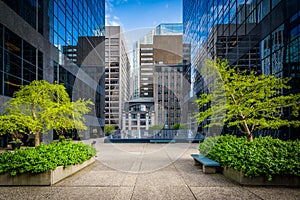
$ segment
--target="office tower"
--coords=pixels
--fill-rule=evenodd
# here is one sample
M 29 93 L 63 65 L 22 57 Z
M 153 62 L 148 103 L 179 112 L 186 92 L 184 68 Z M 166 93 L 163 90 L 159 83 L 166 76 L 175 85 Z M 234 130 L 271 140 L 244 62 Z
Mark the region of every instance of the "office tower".
M 134 73 L 136 78 L 134 82 L 139 84 L 134 87 L 134 97 L 137 97 L 136 93 L 139 93 L 139 98 L 154 98 L 154 125 L 164 125 L 165 128 L 171 128 L 174 124 L 183 122 L 182 120 L 181 107 L 185 104 L 183 103 L 184 97 L 182 97 L 189 94 L 184 92 L 190 90 L 190 67 L 189 63 L 190 59 L 190 45 L 182 43 L 182 24 L 178 23 L 163 23 L 156 27 L 138 41 L 136 42 L 134 50 L 135 54 L 134 58 L 135 62 L 133 65 L 136 66 L 135 69 L 139 73 Z M 186 86 L 186 90 L 182 89 Z M 186 123 L 187 120 L 183 121 Z
M 1 105 L 12 97 L 14 91 L 18 90 L 20 85 L 29 84 L 31 81 L 44 79 L 51 83 L 56 81 L 65 85 L 70 96 L 74 101 L 78 98 L 90 98 L 95 104 L 90 114 L 86 115 L 86 123 L 88 130 L 81 133 L 84 139 L 93 136 L 91 135 L 101 136 L 104 125 L 104 51 L 104 45 L 99 45 L 103 41 L 104 31 L 105 4 L 104 0 L 98 1 L 93 0 L 71 1 L 62 1 L 54 0 L 44 1 L 40 0 L 34 1 L 28 1 L 18 0 L 14 1 L 6 0 L 0 1 L 0 33 L 1 37 L 0 48 L 1 67 L 0 68 L 0 98 Z M 48 135 L 43 135 L 43 141 L 45 142 L 53 140 L 50 132 Z M 94 34 L 96 30 L 98 34 L 97 39 Z
M 130 90 L 129 80 L 130 76 L 130 66 L 128 53 L 124 36 L 122 30 L 120 26 L 106 26 L 105 54 L 106 58 L 106 69 L 105 91 L 106 95 L 105 106 L 105 124 L 114 126 L 118 129 L 122 129 L 122 111 L 124 107 L 125 102 L 129 100 Z
M 153 58 L 153 39 L 154 35 L 182 35 L 182 23 L 163 23 L 160 24 L 138 40 L 134 45 L 133 52 L 133 72 L 134 76 L 132 81 L 133 89 L 133 93 L 131 96 L 135 99 L 140 97 L 143 98 L 153 98 Z
M 154 51 L 153 60 L 154 64 L 153 69 L 154 69 L 153 78 L 153 85 L 155 108 L 155 125 L 164 125 L 165 128 L 170 128 L 177 123 L 181 123 L 181 108 L 183 101 L 183 84 L 184 80 L 183 71 L 184 66 L 182 63 L 182 54 L 183 50 L 182 35 L 155 35 L 153 39 L 153 47 Z
M 231 66 L 236 66 L 241 69 L 251 70 L 255 70 L 259 73 L 269 74 L 273 74 L 277 77 L 292 77 L 290 82 L 292 89 L 283 93 L 299 93 L 299 73 L 299 42 L 300 34 L 299 30 L 300 18 L 300 5 L 298 0 L 273 0 L 241 1 L 234 0 L 230 1 L 211 1 L 197 0 L 195 1 L 183 0 L 183 28 L 184 42 L 191 44 L 191 65 L 194 70 L 193 75 L 193 79 L 194 91 L 196 95 L 207 92 L 207 90 L 204 86 L 203 80 L 199 72 L 204 65 L 207 58 L 213 59 L 218 57 L 227 59 Z M 286 139 L 292 139 L 298 137 L 299 128 L 286 128 L 278 131 L 270 130 L 262 130 L 257 134 L 268 134 Z M 284 110 L 284 117 L 290 118 L 289 110 Z M 200 131 L 203 124 L 200 124 Z

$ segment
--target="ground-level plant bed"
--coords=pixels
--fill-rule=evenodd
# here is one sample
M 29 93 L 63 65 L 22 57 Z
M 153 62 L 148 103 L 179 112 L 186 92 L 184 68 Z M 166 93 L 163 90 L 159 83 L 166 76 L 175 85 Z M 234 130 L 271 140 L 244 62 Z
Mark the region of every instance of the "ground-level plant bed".
M 296 187 L 300 187 L 300 177 L 295 175 L 273 175 L 272 180 L 268 180 L 267 178 L 263 176 L 251 177 L 246 177 L 244 173 L 241 171 L 236 170 L 232 168 L 228 167 L 225 166 L 222 172 L 224 176 L 242 185 L 255 186 L 283 186 Z
M 199 149 L 200 153 L 205 155 L 209 158 L 219 162 L 224 169 L 224 173 L 231 177 L 237 177 L 233 179 L 241 183 L 247 183 L 246 179 L 250 181 L 252 185 L 257 181 L 257 185 L 262 184 L 258 182 L 262 182 L 269 181 L 269 185 L 280 185 L 278 179 L 287 179 L 284 177 L 300 177 L 300 140 L 292 141 L 283 141 L 278 139 L 274 139 L 270 137 L 263 137 L 255 138 L 252 142 L 248 142 L 246 137 L 238 137 L 231 135 L 224 135 L 226 136 L 210 137 L 206 138 L 204 142 L 200 144 Z M 299 182 L 295 181 L 288 182 L 289 186 L 299 186 Z M 238 171 L 237 174 L 242 173 L 242 175 L 234 175 L 228 168 L 234 169 Z M 276 184 L 272 182 L 274 180 Z M 287 185 L 285 183 L 281 185 Z
M 65 168 L 63 166 L 59 166 L 54 170 L 48 170 L 44 172 L 35 174 L 29 173 L 25 173 L 15 175 L 17 176 L 12 176 L 8 173 L 0 174 L 0 185 L 6 186 L 10 186 L 31 185 L 47 186 L 52 185 L 69 176 L 75 173 L 91 164 L 95 161 L 95 158 L 90 158 L 90 159 L 80 164 L 72 165 Z
M 57 181 L 55 180 L 60 178 L 56 178 L 56 174 L 62 174 L 57 177 L 65 177 L 73 172 L 81 169 L 94 159 L 90 160 L 96 153 L 96 149 L 90 145 L 83 144 L 82 142 L 74 143 L 71 141 L 63 141 L 59 142 L 54 142 L 48 145 L 41 144 L 39 147 L 28 147 L 25 149 L 16 150 L 13 152 L 8 151 L 0 154 L 0 176 L 3 177 L 3 185 L 9 185 L 9 183 L 16 185 L 41 185 L 38 183 L 49 185 L 49 177 L 51 177 L 50 185 Z M 27 183 L 26 179 L 30 179 L 37 180 L 37 183 Z M 42 182 L 45 178 L 46 183 Z M 22 178 L 16 178 L 17 176 Z

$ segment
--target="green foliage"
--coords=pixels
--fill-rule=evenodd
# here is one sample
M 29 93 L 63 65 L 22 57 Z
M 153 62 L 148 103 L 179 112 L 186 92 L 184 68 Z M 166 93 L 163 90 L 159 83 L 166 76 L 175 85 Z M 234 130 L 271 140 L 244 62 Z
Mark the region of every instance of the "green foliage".
M 86 145 L 80 142 L 78 143 L 73 143 L 70 141 L 63 141 L 61 142 L 55 142 L 48 145 L 41 144 L 40 146 L 34 148 L 28 147 L 26 149 L 16 150 L 13 152 L 5 152 L 0 154 L 0 173 L 8 172 L 13 175 L 29 172 L 30 173 L 39 173 L 44 172 L 48 170 L 54 170 L 57 166 L 61 166 L 68 167 L 68 166 L 81 163 L 93 157 L 96 153 L 96 149 L 90 145 Z
M 111 133 L 115 130 L 115 126 L 109 125 L 105 125 L 105 132 L 108 134 L 113 134 Z
M 209 118 L 213 120 L 206 126 L 208 127 L 216 125 L 220 125 L 220 122 L 227 122 L 229 126 L 237 126 L 241 131 L 245 133 L 249 141 L 252 141 L 252 133 L 258 129 L 277 129 L 283 126 L 300 126 L 300 121 L 298 120 L 282 119 L 282 108 L 291 108 L 292 115 L 297 117 L 299 114 L 300 106 L 298 105 L 300 100 L 300 94 L 296 94 L 282 95 L 282 91 L 291 87 L 288 84 L 289 78 L 277 78 L 272 75 L 259 75 L 254 72 L 242 71 L 237 71 L 235 67 L 230 67 L 226 61 L 215 60 L 217 61 L 207 61 L 206 67 L 201 71 L 205 82 L 209 82 L 208 87 L 211 94 L 202 94 L 197 101 L 198 106 L 200 110 L 205 110 L 196 114 L 195 116 L 200 123 Z M 208 105 L 210 105 L 209 109 L 203 108 Z M 223 119 L 215 121 L 213 119 Z
M 172 128 L 174 129 L 178 129 L 176 130 L 181 129 L 188 129 L 188 126 L 185 124 L 179 123 L 175 123 L 177 124 L 174 124 Z
M 7 134 L 11 134 L 12 138 L 15 139 L 20 138 L 17 136 L 21 134 L 20 133 L 24 134 L 28 134 L 28 127 L 38 127 L 38 123 L 37 125 L 34 120 L 33 121 L 31 117 L 21 114 L 12 114 L 8 115 L 4 115 L 0 116 L 0 135 Z
M 11 123 L 2 130 L 2 133 L 7 132 L 11 133 L 12 129 L 16 131 L 21 131 L 25 127 L 30 131 L 35 134 L 35 146 L 39 145 L 39 133 L 47 133 L 48 130 L 55 129 L 62 135 L 65 131 L 75 129 L 86 130 L 83 114 L 87 114 L 90 110 L 89 106 L 94 104 L 89 100 L 80 99 L 72 103 L 64 86 L 60 84 L 51 84 L 43 80 L 39 81 L 34 81 L 29 85 L 21 86 L 20 90 L 14 93 L 14 96 L 8 104 L 5 114 L 7 116 L 3 116 L 1 121 L 5 121 L 5 118 L 18 119 L 24 123 L 20 126 L 20 130 Z
M 160 125 L 152 125 L 154 126 L 150 126 L 149 129 L 150 130 L 159 130 L 163 129 L 163 125 L 159 126 Z
M 273 175 L 281 175 L 288 174 L 300 176 L 300 140 L 292 141 L 283 141 L 279 139 L 274 139 L 270 137 L 263 137 L 255 138 L 250 144 L 245 137 L 238 138 L 231 135 L 224 135 L 226 136 L 209 137 L 202 143 L 199 146 L 199 151 L 208 157 L 219 162 L 224 166 L 232 167 L 237 170 L 242 170 L 247 177 L 264 176 L 271 180 Z

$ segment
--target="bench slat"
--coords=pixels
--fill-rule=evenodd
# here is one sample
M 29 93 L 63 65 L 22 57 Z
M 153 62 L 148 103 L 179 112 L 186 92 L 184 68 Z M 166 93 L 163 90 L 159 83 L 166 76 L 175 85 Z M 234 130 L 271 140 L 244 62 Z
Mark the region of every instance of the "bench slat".
M 206 157 L 206 156 L 199 154 L 191 154 L 192 157 L 196 160 L 204 165 L 204 166 L 213 167 L 215 166 L 216 167 L 220 166 L 220 163 L 217 162 Z

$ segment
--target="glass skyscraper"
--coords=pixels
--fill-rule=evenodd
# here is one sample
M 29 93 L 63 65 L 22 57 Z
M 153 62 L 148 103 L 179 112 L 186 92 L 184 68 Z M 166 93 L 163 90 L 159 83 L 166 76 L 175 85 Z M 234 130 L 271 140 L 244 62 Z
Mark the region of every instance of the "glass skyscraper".
M 194 93 L 197 95 L 207 92 L 205 88 L 199 71 L 204 64 L 206 59 L 223 58 L 227 59 L 230 65 L 235 66 L 241 69 L 254 70 L 266 74 L 273 74 L 278 77 L 291 77 L 291 83 L 292 89 L 286 92 L 296 93 L 300 92 L 299 84 L 300 78 L 300 10 L 300 5 L 299 0 L 214 0 L 210 1 L 202 0 L 183 0 L 183 25 L 184 41 L 191 44 L 191 62 L 193 77 Z M 278 131 L 261 131 L 262 134 L 272 134 L 279 137 L 286 138 L 295 138 L 300 129 L 290 128 Z M 284 110 L 284 117 L 290 118 L 289 110 Z
M 105 94 L 104 90 L 105 78 L 104 45 L 105 0 L 80 0 L 76 1 L 68 0 L 27 0 L 29 1 L 17 0 L 13 1 L 7 0 L 0 0 L 0 57 L 1 61 L 0 70 L 0 99 L 1 105 L 12 97 L 14 91 L 17 91 L 21 85 L 29 84 L 31 81 L 43 79 L 52 82 L 56 81 L 65 85 L 70 96 L 74 101 L 78 98 L 90 98 L 95 104 L 90 114 L 86 116 L 87 120 L 88 131 L 83 133 L 84 137 L 89 137 L 102 134 L 102 130 L 104 126 L 104 106 Z

